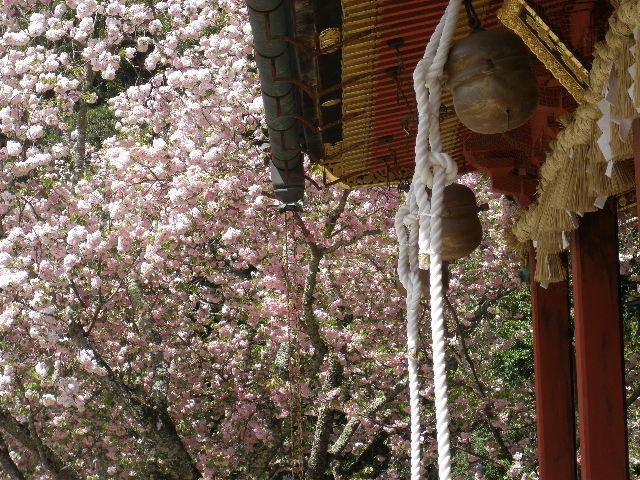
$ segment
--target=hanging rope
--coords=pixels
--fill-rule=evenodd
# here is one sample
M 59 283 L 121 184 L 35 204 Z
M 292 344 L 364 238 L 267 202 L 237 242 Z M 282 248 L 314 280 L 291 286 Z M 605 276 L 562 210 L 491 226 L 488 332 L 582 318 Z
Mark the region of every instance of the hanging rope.
M 458 13 L 463 0 L 451 0 L 441 20 L 427 45 L 423 59 L 418 64 L 414 72 L 414 83 L 419 115 L 416 145 L 416 167 L 406 204 L 400 207 L 395 219 L 395 228 L 400 246 L 398 268 L 399 277 L 407 292 L 407 345 L 411 422 L 411 480 L 421 479 L 420 456 L 421 439 L 420 434 L 419 389 L 417 343 L 418 339 L 418 311 L 421 298 L 421 285 L 420 268 L 430 268 L 431 316 L 438 453 L 439 480 L 451 480 L 451 472 L 448 401 L 446 379 L 441 248 L 442 242 L 442 231 L 441 216 L 445 186 L 456 180 L 457 166 L 447 154 L 442 152 L 439 117 L 441 93 L 441 79 L 455 30 Z M 431 188 L 431 198 L 426 190 Z

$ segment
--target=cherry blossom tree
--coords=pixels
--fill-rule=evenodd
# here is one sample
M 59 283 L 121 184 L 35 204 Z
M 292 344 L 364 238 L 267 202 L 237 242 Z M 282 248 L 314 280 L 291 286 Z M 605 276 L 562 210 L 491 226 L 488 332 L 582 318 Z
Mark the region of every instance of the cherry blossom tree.
M 353 191 L 319 185 L 321 176 L 310 164 L 305 211 L 278 213 L 266 170 L 261 101 L 244 5 L 235 1 L 5 0 L 0 6 L 0 455 L 4 478 L 62 480 L 116 478 L 167 479 L 402 478 L 408 469 L 408 423 L 404 343 L 404 299 L 395 274 L 396 249 L 392 222 L 403 193 L 392 187 Z M 489 192 L 485 182 L 474 175 L 463 179 L 492 204 L 484 219 L 486 241 L 469 259 L 452 264 L 448 295 L 451 396 L 458 478 L 526 477 L 535 471 L 534 413 L 531 380 L 531 348 L 526 287 L 518 280 L 519 261 L 507 249 L 501 235 L 513 213 L 513 205 Z M 431 476 L 436 455 L 426 308 L 422 342 L 425 472 Z
M 632 212 L 627 210 L 619 219 L 619 242 L 621 294 L 621 300 L 623 321 L 626 397 L 628 438 L 630 467 L 632 478 L 640 476 L 640 377 L 639 346 L 638 342 L 640 330 L 640 313 L 638 309 L 640 294 L 640 247 L 637 218 Z

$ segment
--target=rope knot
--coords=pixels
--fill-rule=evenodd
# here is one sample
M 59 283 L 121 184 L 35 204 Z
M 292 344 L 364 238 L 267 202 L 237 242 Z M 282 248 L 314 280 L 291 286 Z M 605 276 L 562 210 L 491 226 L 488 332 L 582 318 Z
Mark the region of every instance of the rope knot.
M 441 74 L 434 69 L 432 64 L 431 66 L 423 77 L 423 81 L 426 88 L 430 90 L 434 90 L 440 86 L 440 81 Z
M 414 226 L 418 223 L 418 217 L 419 216 L 414 213 L 413 213 L 406 215 L 403 221 L 403 223 L 405 226 L 410 228 Z
M 434 178 L 436 175 L 436 170 L 440 169 L 444 170 L 445 180 L 445 184 L 450 184 L 456 179 L 457 173 L 457 165 L 446 152 L 434 152 L 430 151 L 426 153 L 425 165 L 418 173 L 420 176 L 420 181 L 430 188 L 433 188 Z

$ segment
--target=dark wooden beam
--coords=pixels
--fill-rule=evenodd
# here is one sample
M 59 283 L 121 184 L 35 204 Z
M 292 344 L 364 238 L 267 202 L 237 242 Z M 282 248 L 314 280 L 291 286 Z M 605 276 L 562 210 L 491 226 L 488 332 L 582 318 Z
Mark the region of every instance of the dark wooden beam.
M 622 351 L 622 333 L 620 312 L 616 206 L 613 198 L 609 200 L 603 210 L 585 214 L 574 236 L 571 250 L 572 260 L 575 325 L 576 366 L 581 462 L 581 480 L 628 480 L 628 456 Z
M 531 286 L 535 383 L 537 438 L 540 480 L 575 480 L 577 476 L 576 455 L 575 414 L 573 392 L 573 375 L 571 342 L 572 336 L 569 318 L 569 294 L 567 281 L 550 284 L 546 289 L 532 280 Z M 530 271 L 535 271 L 535 260 L 531 254 Z

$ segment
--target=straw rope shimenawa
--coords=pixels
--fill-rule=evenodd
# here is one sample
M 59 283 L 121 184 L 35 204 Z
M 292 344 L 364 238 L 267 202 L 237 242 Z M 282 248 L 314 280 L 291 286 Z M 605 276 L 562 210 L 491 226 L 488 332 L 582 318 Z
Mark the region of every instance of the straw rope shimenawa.
M 609 28 L 604 41 L 597 44 L 589 77 L 589 86 L 585 91 L 579 106 L 566 121 L 565 127 L 552 143 L 545 162 L 541 169 L 536 201 L 522 212 L 513 229 L 514 236 L 518 243 L 513 245 L 514 249 L 525 252 L 532 243 L 536 251 L 537 265 L 534 280 L 543 283 L 551 283 L 566 279 L 567 272 L 559 254 L 569 246 L 568 236 L 579 226 L 579 220 L 583 213 L 601 209 L 608 197 L 623 193 L 633 188 L 635 181 L 630 127 L 633 119 L 640 116 L 640 2 L 636 0 L 622 0 L 614 3 L 615 10 L 609 20 Z

